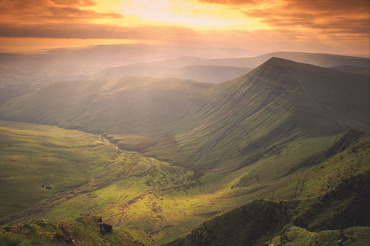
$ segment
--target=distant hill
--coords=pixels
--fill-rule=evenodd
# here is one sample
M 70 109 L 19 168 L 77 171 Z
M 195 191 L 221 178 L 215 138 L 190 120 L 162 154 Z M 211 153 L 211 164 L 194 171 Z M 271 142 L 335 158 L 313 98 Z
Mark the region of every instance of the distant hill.
M 162 45 L 126 44 L 128 45 L 107 45 L 91 46 L 82 48 L 66 49 L 54 49 L 43 53 L 29 54 L 16 54 L 0 53 L 0 104 L 1 104 L 14 97 L 26 94 L 46 85 L 49 84 L 62 81 L 69 81 L 84 80 L 105 69 L 112 67 L 123 66 L 144 61 L 147 62 L 166 59 L 170 59 L 187 55 L 199 57 L 215 58 L 222 57 L 238 57 L 256 55 L 252 51 L 241 49 L 215 48 L 201 49 L 203 48 Z M 208 75 L 211 71 L 206 68 L 204 75 L 198 78 L 218 78 L 220 81 L 223 77 Z M 185 68 L 184 74 L 189 75 L 190 70 Z M 193 75 L 183 77 L 193 79 Z M 231 74 L 236 69 L 232 69 Z
M 213 83 L 218 83 L 234 79 L 249 72 L 254 68 L 260 65 L 273 57 L 282 58 L 298 62 L 310 64 L 328 68 L 333 67 L 338 70 L 357 73 L 368 73 L 370 70 L 369 63 L 369 59 L 365 58 L 326 54 L 321 54 L 297 52 L 281 52 L 277 53 L 271 53 L 259 56 L 248 58 L 211 59 L 198 58 L 194 57 L 187 57 L 151 62 L 134 64 L 125 66 L 109 68 L 91 76 L 90 79 L 101 79 L 105 80 L 127 76 L 167 77 L 171 77 L 194 80 Z
M 364 73 L 362 74 L 370 73 L 370 71 L 369 67 L 359 67 L 347 65 L 341 65 L 343 66 L 339 66 L 333 67 L 331 68 L 337 70 L 342 71 L 354 73 Z
M 4 116 L 10 113 L 6 118 L 15 120 L 56 125 L 67 128 L 83 129 L 95 132 L 121 132 L 125 131 L 142 132 L 166 132 L 165 127 L 185 119 L 191 120 L 191 116 L 205 104 L 207 99 L 204 95 L 211 84 L 171 78 L 124 77 L 124 78 L 105 81 L 81 81 L 56 83 L 43 88 L 31 94 L 25 95 L 4 105 Z M 22 105 L 28 100 L 28 106 Z
M 55 49 L 44 53 L 32 54 L 14 54 L 0 53 L 0 69 L 5 70 L 21 80 L 25 82 L 31 82 L 37 80 L 40 82 L 49 82 L 84 79 L 87 76 L 110 67 L 127 65 L 144 61 L 147 62 L 172 58 L 177 57 L 189 56 L 213 58 L 224 57 L 236 57 L 249 56 L 255 54 L 251 51 L 240 49 L 216 48 L 209 48 L 206 50 L 201 48 L 160 45 L 128 44 L 126 45 L 103 45 L 80 48 L 68 49 Z M 19 76 L 19 74 L 28 74 L 29 78 Z
M 63 81 L 74 81 L 90 79 L 101 79 L 105 80 L 127 76 L 168 77 L 196 80 L 207 82 L 216 83 L 234 79 L 246 73 L 265 62 L 272 57 L 277 57 L 324 67 L 336 67 L 340 70 L 345 70 L 349 72 L 369 71 L 369 59 L 365 58 L 327 54 L 321 54 L 297 52 L 282 52 L 244 58 L 239 57 L 254 55 L 250 51 L 235 49 L 220 49 L 214 48 L 205 50 L 192 48 L 170 46 L 166 47 L 146 45 L 105 45 L 80 49 L 55 50 L 40 54 L 0 54 L 0 105 L 10 99 L 33 91 L 48 84 Z M 216 59 L 218 57 L 233 57 L 237 58 Z
M 298 62 L 310 64 L 323 67 L 350 66 L 364 68 L 369 68 L 369 58 L 358 57 L 329 54 L 316 53 L 294 52 L 275 52 L 253 57 L 239 58 L 213 59 L 209 59 L 190 57 L 171 59 L 161 61 L 132 64 L 135 66 L 146 66 L 169 67 L 178 67 L 194 65 L 223 66 L 229 66 L 242 67 L 255 68 L 273 57 L 281 58 Z
M 161 77 L 168 77 L 186 79 L 194 80 L 203 82 L 216 83 L 222 82 L 234 79 L 247 73 L 253 69 L 241 67 L 219 66 L 194 65 L 193 66 L 177 67 L 172 67 L 168 68 L 164 67 L 134 66 L 128 66 L 109 68 L 90 77 L 90 80 L 105 80 L 127 76 Z

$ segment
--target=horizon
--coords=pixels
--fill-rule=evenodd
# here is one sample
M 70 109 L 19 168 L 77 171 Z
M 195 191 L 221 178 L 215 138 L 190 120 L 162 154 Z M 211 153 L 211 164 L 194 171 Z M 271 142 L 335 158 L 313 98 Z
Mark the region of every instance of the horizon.
M 47 52 L 62 49 L 78 49 L 101 45 L 151 45 L 185 47 L 196 49 L 208 48 L 217 49 L 236 49 L 245 50 L 244 56 L 252 56 L 275 52 L 301 52 L 349 55 L 369 57 L 369 5 L 367 0 L 343 1 L 329 1 L 268 0 L 262 1 L 218 0 L 189 0 L 180 2 L 169 0 L 152 1 L 132 0 L 113 0 L 109 1 L 77 0 L 64 1 L 56 0 L 44 0 L 40 2 L 32 0 L 6 0 L 0 3 L 3 18 L 0 22 L 0 53 L 30 54 Z M 232 57 L 231 53 L 224 57 Z

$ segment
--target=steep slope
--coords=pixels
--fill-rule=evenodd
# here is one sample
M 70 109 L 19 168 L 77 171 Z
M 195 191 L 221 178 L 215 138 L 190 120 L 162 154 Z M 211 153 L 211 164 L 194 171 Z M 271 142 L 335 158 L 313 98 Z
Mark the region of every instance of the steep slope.
M 318 136 L 327 136 L 334 135 L 351 128 L 361 129 L 367 131 L 369 126 L 368 115 L 368 77 L 364 76 L 335 71 L 310 65 L 297 63 L 281 59 L 273 58 L 247 75 L 226 83 L 211 87 L 209 94 L 211 96 L 207 104 L 197 113 L 197 123 L 191 131 L 186 133 L 177 135 L 178 146 L 182 148 L 166 149 L 166 155 L 172 163 L 178 160 L 179 152 L 184 154 L 193 165 L 208 168 L 227 166 L 237 168 L 256 162 L 264 155 L 282 151 L 286 144 L 294 140 Z M 137 148 L 151 155 L 159 155 L 161 146 L 151 146 L 144 149 L 138 144 Z
M 188 235 L 165 245 L 368 245 L 370 232 L 370 214 L 368 208 L 370 193 L 369 177 L 370 173 L 370 157 L 369 153 L 370 143 L 370 136 L 363 136 L 331 158 L 274 187 L 272 201 L 256 200 L 206 222 Z

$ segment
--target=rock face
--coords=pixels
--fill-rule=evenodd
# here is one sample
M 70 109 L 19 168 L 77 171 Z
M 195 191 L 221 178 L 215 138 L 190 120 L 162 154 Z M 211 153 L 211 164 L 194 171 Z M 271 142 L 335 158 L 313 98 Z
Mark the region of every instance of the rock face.
M 252 245 L 262 241 L 269 236 L 280 230 L 289 222 L 290 218 L 288 211 L 291 204 L 286 202 L 276 202 L 260 200 L 256 200 L 248 204 L 204 223 L 201 226 L 185 237 L 176 240 L 166 245 L 167 246 L 202 245 L 206 246 L 209 245 Z

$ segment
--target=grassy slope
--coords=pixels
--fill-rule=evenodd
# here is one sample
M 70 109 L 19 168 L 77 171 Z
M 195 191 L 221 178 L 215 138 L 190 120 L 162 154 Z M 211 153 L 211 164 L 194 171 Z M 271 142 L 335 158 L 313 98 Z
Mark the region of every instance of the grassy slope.
M 223 172 L 241 168 L 257 161 L 264 156 L 275 155 L 286 149 L 288 144 L 294 140 L 305 149 L 296 155 L 296 159 L 291 159 L 291 163 L 307 157 L 319 151 L 318 144 L 325 148 L 325 137 L 329 140 L 332 136 L 350 128 L 356 128 L 368 130 L 368 108 L 366 103 L 368 99 L 367 91 L 368 85 L 367 77 L 338 72 L 313 66 L 300 64 L 279 59 L 273 59 L 247 75 L 234 81 L 211 87 L 208 92 L 209 100 L 196 116 L 197 122 L 190 132 L 176 134 L 176 142 L 166 144 L 165 140 L 157 143 L 149 138 L 120 137 L 114 135 L 124 146 L 137 148 L 147 154 L 164 158 L 172 163 L 189 164 L 202 169 L 216 168 Z
M 0 162 L 1 170 L 0 184 L 1 182 L 0 194 L 2 198 L 0 204 L 1 217 L 13 213 L 21 211 L 31 206 L 41 200 L 63 191 L 70 190 L 86 182 L 93 173 L 95 168 L 109 161 L 115 154 L 116 150 L 110 145 L 99 140 L 96 136 L 76 131 L 68 131 L 54 127 L 48 126 L 43 126 L 12 122 L 0 121 Z
M 269 191 L 271 201 L 257 200 L 206 222 L 187 236 L 178 239 L 167 245 L 265 245 L 266 240 L 268 245 L 316 245 L 368 245 L 369 241 L 370 231 L 368 204 L 370 195 L 369 185 L 370 165 L 370 157 L 369 153 L 370 143 L 370 136 L 363 136 L 342 151 L 318 165 L 299 174 L 283 180 Z M 348 135 L 341 140 L 348 140 Z
M 98 132 L 132 132 L 161 134 L 162 132 L 181 131 L 186 130 L 185 125 L 191 123 L 192 115 L 206 101 L 202 94 L 212 85 L 177 79 L 161 78 L 142 78 L 129 77 L 108 81 L 91 81 L 69 82 L 54 84 L 36 92 L 22 97 L 8 103 L 2 107 L 4 115 L 8 119 L 18 120 L 36 123 L 43 123 Z M 187 119 L 180 128 L 176 127 L 176 122 Z M 23 105 L 27 101 L 27 106 Z

